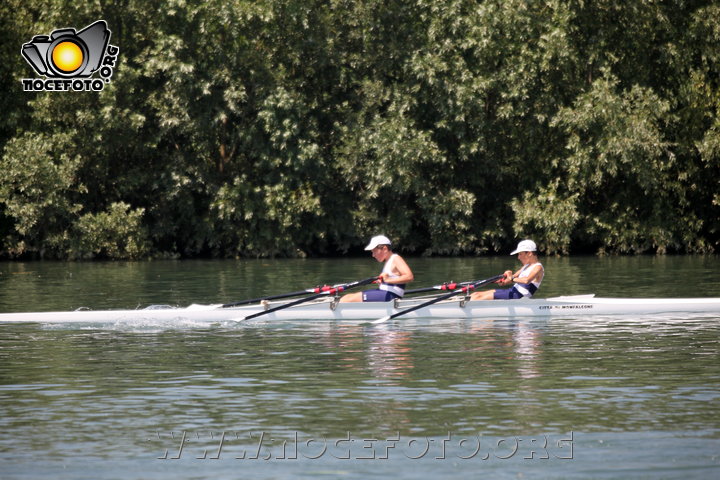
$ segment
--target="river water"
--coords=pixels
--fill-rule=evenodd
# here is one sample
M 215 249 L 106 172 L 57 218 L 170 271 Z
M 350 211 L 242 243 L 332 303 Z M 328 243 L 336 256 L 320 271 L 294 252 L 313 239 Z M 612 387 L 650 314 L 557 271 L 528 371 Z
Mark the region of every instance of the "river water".
M 0 479 L 351 479 L 543 478 L 604 479 L 717 478 L 720 473 L 720 318 L 715 315 L 596 318 L 397 321 L 376 327 L 317 321 L 275 322 L 251 321 L 235 325 L 155 324 L 66 325 L 0 324 Z M 151 304 L 219 303 L 369 277 L 380 269 L 371 258 L 321 260 L 169 261 L 127 263 L 0 263 L 0 312 L 146 307 Z M 544 258 L 547 276 L 537 296 L 589 293 L 605 296 L 656 297 L 720 296 L 720 258 L 691 257 Z M 408 258 L 417 278 L 413 287 L 488 277 L 517 265 L 512 257 L 445 259 Z

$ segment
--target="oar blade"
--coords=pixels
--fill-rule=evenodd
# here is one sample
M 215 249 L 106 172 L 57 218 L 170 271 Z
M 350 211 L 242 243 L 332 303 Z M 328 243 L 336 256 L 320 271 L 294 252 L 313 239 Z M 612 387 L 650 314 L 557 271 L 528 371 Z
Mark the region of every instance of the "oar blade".
M 389 316 L 386 316 L 381 318 L 380 318 L 370 322 L 370 324 L 375 325 L 384 323 L 388 321 L 393 317 Z

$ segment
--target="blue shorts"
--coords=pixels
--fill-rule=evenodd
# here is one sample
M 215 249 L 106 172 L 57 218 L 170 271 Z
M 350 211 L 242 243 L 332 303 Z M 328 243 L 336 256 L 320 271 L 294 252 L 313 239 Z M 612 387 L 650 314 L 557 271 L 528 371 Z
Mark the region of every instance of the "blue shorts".
M 493 297 L 496 301 L 498 299 L 502 299 L 506 300 L 523 298 L 523 295 L 514 287 L 507 289 L 495 289 Z
M 363 302 L 384 302 L 393 300 L 400 297 L 394 293 L 388 291 L 377 289 L 373 289 L 362 292 L 362 296 Z

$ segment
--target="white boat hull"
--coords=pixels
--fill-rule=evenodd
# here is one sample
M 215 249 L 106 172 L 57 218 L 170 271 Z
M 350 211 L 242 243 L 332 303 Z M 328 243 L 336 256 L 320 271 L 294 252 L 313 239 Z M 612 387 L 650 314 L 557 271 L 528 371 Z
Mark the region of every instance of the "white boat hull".
M 476 301 L 463 302 L 461 297 L 456 297 L 422 308 L 399 317 L 395 321 L 413 318 L 486 318 L 531 317 L 565 317 L 617 315 L 646 315 L 670 313 L 720 313 L 720 298 L 655 298 L 641 299 L 619 298 L 599 298 L 592 295 L 580 295 L 535 299 Z M 158 321 L 187 320 L 212 322 L 243 321 L 245 317 L 265 310 L 266 306 L 256 305 L 224 308 L 220 305 L 193 305 L 183 308 L 154 308 L 131 310 L 86 310 L 63 312 L 0 313 L 0 323 L 107 323 L 154 320 Z M 427 297 L 402 300 L 398 302 L 356 303 L 334 303 L 329 299 L 307 303 L 261 315 L 250 321 L 298 320 L 373 320 L 394 314 L 428 300 Z M 274 308 L 284 302 L 271 302 L 267 307 Z

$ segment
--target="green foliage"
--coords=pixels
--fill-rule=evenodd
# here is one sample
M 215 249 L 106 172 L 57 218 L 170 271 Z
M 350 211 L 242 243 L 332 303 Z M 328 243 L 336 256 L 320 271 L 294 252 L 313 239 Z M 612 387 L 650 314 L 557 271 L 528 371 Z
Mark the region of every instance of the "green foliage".
M 446 255 L 503 252 L 520 237 L 533 237 L 546 253 L 568 254 L 579 251 L 616 253 L 713 252 L 720 246 L 720 7 L 709 1 L 527 0 L 209 0 L 73 2 L 52 0 L 40 7 L 13 0 L 2 4 L 4 67 L 1 72 L 3 118 L 0 122 L 0 257 L 139 258 L 156 255 L 238 257 L 333 255 L 359 248 L 373 233 L 386 233 L 406 252 Z M 121 53 L 112 80 L 102 92 L 22 93 L 20 78 L 35 75 L 19 54 L 21 45 L 35 36 L 68 26 L 80 28 L 99 19 L 106 19 Z
M 672 144 L 663 139 L 663 122 L 670 110 L 669 102 L 661 100 L 652 90 L 634 86 L 629 91 L 618 92 L 619 81 L 608 72 L 594 82 L 591 90 L 578 98 L 572 107 L 560 109 L 553 123 L 567 132 L 567 155 L 556 162 L 564 180 L 566 191 L 561 197 L 573 197 L 584 221 L 583 231 L 601 245 L 600 250 L 624 252 L 665 251 L 689 246 L 683 241 L 688 232 L 697 235 L 700 222 L 688 211 L 678 218 L 667 214 L 682 206 L 682 186 L 679 181 L 681 176 Z
M 121 202 L 111 204 L 106 212 L 102 212 L 95 214 L 90 213 L 82 216 L 75 223 L 77 233 L 74 237 L 78 243 L 70 252 L 70 257 L 81 259 L 101 257 L 112 259 L 141 259 L 149 253 L 149 247 L 145 230 L 142 224 L 143 209 L 130 210 L 130 205 Z
M 0 201 L 4 206 L 4 214 L 14 220 L 14 231 L 4 239 L 5 247 L 11 255 L 36 254 L 40 256 L 63 257 L 67 248 L 74 219 L 83 206 L 76 199 L 87 191 L 87 187 L 77 181 L 76 175 L 82 160 L 65 152 L 71 152 L 69 135 L 61 133 L 52 135 L 27 133 L 7 142 L 0 166 L 4 178 L 0 184 Z
M 579 192 L 558 194 L 558 190 L 565 190 L 559 184 L 559 180 L 546 187 L 541 187 L 538 192 L 524 191 L 522 199 L 514 199 L 511 203 L 515 216 L 514 229 L 520 238 L 536 238 L 543 239 L 539 249 L 549 254 L 565 254 L 569 253 L 572 237 L 580 218 L 578 202 Z
M 412 250 L 420 247 L 413 238 L 415 226 L 413 222 L 418 218 L 421 211 L 435 209 L 425 199 L 438 193 L 431 174 L 445 163 L 445 159 L 428 134 L 418 129 L 407 116 L 407 98 L 388 98 L 389 105 L 383 107 L 384 113 L 367 114 L 366 125 L 352 129 L 337 152 L 341 176 L 358 203 L 352 204 L 354 233 L 362 239 L 364 231 L 382 231 L 393 238 L 400 239 L 405 248 Z M 372 85 L 367 87 L 372 92 Z

